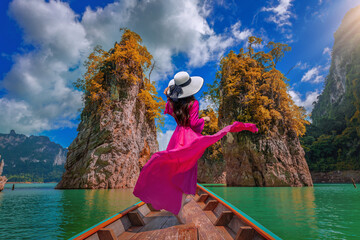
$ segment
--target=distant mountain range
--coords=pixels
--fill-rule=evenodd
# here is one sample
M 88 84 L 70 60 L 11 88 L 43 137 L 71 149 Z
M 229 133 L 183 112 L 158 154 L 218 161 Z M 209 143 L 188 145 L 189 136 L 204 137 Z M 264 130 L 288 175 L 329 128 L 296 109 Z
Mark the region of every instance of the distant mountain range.
M 64 164 L 66 160 L 67 148 L 64 148 L 60 145 L 53 142 L 46 136 L 32 136 L 28 137 L 23 134 L 18 134 L 12 129 L 9 134 L 0 134 L 0 154 L 5 163 L 3 173 L 8 179 L 8 181 L 38 181 L 42 182 L 59 181 L 64 170 Z

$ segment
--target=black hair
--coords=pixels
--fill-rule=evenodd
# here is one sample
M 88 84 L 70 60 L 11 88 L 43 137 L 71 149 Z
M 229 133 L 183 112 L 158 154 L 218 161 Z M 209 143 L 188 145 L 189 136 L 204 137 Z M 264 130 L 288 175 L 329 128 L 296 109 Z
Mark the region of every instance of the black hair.
M 191 103 L 192 105 L 196 99 L 195 99 L 194 95 L 189 96 L 184 98 L 179 98 L 178 101 L 173 101 L 169 96 L 170 103 L 171 103 L 174 115 L 174 117 L 178 124 L 182 126 L 189 126 L 190 124 L 190 115 L 189 111 Z

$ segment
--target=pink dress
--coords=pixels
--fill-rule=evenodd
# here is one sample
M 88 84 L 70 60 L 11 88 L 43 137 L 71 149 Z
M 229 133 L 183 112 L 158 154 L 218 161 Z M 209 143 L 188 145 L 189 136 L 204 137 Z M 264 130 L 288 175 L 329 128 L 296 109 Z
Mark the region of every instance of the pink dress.
M 181 207 L 182 193 L 195 195 L 196 191 L 197 175 L 197 161 L 203 154 L 208 147 L 218 141 L 229 132 L 239 132 L 245 130 L 253 132 L 257 132 L 258 130 L 255 124 L 238 122 L 235 121 L 234 123 L 225 127 L 213 135 L 202 135 L 201 133 L 204 127 L 204 119 L 198 117 L 199 107 L 199 103 L 196 99 L 189 108 L 190 118 L 190 126 L 183 126 L 178 124 L 170 140 L 166 150 L 154 153 L 141 170 L 140 174 L 134 189 L 133 194 L 146 203 L 150 203 L 156 210 L 164 209 L 171 212 L 176 215 L 179 213 Z M 168 99 L 164 113 L 172 115 L 173 113 L 169 100 Z

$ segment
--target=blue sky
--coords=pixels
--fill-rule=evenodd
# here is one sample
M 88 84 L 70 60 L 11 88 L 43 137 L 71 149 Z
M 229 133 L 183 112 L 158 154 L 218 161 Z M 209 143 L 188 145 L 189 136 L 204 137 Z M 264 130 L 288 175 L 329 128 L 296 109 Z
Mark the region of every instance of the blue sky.
M 291 0 L 269 1 L 202 1 L 192 0 L 134 1 L 130 0 L 112 1 L 82 1 L 78 0 L 58 1 L 30 0 L 2 0 L 0 4 L 1 35 L 0 42 L 0 133 L 9 133 L 12 128 L 18 133 L 29 135 L 45 135 L 55 142 L 67 148 L 77 135 L 76 129 L 79 122 L 79 110 L 82 106 L 81 93 L 72 87 L 71 83 L 77 79 L 84 71 L 82 63 L 95 45 L 99 44 L 108 50 L 121 36 L 118 28 L 127 27 L 139 34 L 156 61 L 157 67 L 151 78 L 156 81 L 157 92 L 162 96 L 165 88 L 176 72 L 186 70 L 193 76 L 202 76 L 206 83 L 213 83 L 219 59 L 231 50 L 237 51 L 246 44 L 247 36 L 261 36 L 265 44 L 270 41 L 286 43 L 292 48 L 278 65 L 278 69 L 285 74 L 294 67 L 287 76 L 290 80 L 289 93 L 297 104 L 303 106 L 310 112 L 312 108 L 312 103 L 321 92 L 330 66 L 331 52 L 334 41 L 333 35 L 347 11 L 360 4 L 360 0 L 319 0 L 307 1 Z M 158 134 L 160 150 L 164 149 L 176 125 L 171 116 L 166 114 L 164 131 Z M 202 92 L 208 90 L 205 83 L 203 89 L 194 96 L 200 101 L 200 109 L 205 108 L 211 102 L 201 98 Z M 258 50 L 268 50 L 263 46 L 259 46 Z

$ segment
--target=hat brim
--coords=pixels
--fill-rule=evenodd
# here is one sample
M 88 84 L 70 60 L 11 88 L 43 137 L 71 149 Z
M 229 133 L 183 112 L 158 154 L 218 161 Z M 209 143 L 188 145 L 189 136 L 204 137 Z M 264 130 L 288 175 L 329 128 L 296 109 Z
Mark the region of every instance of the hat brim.
M 202 77 L 196 76 L 191 76 L 191 82 L 189 85 L 182 87 L 183 93 L 178 95 L 178 98 L 184 98 L 195 94 L 200 91 L 204 83 L 204 79 Z M 173 78 L 169 83 L 168 86 L 174 85 L 175 83 Z M 170 89 L 168 89 L 167 93 L 169 96 L 170 92 Z

